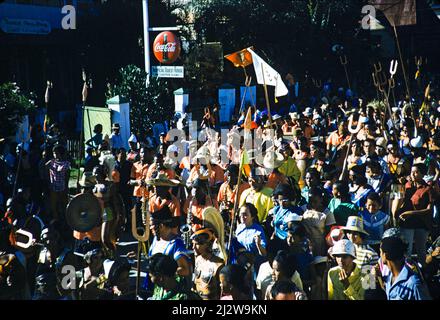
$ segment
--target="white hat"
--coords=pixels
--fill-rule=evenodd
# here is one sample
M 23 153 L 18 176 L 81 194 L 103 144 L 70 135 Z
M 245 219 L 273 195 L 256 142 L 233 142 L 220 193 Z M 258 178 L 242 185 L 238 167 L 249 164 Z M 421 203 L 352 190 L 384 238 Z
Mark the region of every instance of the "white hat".
M 303 113 L 304 116 L 308 117 L 312 115 L 313 113 L 313 112 L 312 108 L 308 107 L 307 107 Z
M 313 119 L 314 120 L 318 119 L 322 119 L 322 117 L 318 114 L 314 114 Z
M 271 118 L 275 121 L 279 119 L 282 118 L 280 115 L 276 114 Z
M 128 142 L 138 143 L 136 142 L 138 142 L 136 136 L 133 134 L 129 137 Z
M 299 116 L 297 112 L 292 112 L 294 113 L 289 113 L 290 117 L 294 120 L 299 120 L 300 117 Z
M 333 256 L 338 255 L 350 255 L 355 259 L 356 257 L 354 244 L 349 240 L 345 239 L 336 242 L 335 243 L 332 250 L 332 254 Z
M 423 144 L 423 140 L 421 136 L 419 136 L 414 138 L 410 141 L 410 143 L 411 147 L 416 148 L 422 148 Z
M 392 110 L 393 113 L 395 113 L 399 111 L 399 108 L 397 107 L 393 107 Z

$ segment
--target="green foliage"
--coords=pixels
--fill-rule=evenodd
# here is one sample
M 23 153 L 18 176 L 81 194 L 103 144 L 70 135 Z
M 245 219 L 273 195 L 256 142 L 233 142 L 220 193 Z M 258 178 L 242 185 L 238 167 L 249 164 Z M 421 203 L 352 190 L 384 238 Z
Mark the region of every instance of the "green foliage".
M 33 106 L 33 101 L 29 99 L 26 95 L 22 93 L 18 87 L 13 83 L 5 83 L 0 85 L 0 117 L 1 121 L 0 132 L 0 137 L 6 137 L 10 136 L 15 135 L 17 128 L 23 117 L 30 111 Z
M 108 89 L 107 98 L 119 95 L 129 99 L 130 103 L 130 118 L 132 131 L 144 132 L 158 122 L 162 122 L 166 119 L 172 118 L 173 114 L 173 94 L 169 88 L 166 81 L 158 78 L 151 77 L 148 88 L 146 88 L 146 72 L 142 69 L 134 65 L 129 65 L 119 70 L 119 76 L 114 84 L 110 84 Z

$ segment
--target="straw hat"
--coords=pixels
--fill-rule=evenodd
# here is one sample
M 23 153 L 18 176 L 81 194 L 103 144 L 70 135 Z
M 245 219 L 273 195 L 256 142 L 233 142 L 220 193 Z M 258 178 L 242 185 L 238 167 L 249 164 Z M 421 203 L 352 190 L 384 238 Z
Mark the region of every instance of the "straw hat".
M 176 186 L 180 184 L 180 181 L 176 179 L 169 179 L 167 175 L 163 173 L 159 173 L 157 177 L 152 179 L 147 180 L 146 183 L 147 185 L 158 186 L 172 187 Z
M 97 183 L 96 177 L 94 176 L 92 172 L 87 172 L 84 172 L 80 181 L 79 180 L 79 185 L 83 187 L 94 187 Z
M 259 163 L 258 158 L 256 160 L 257 164 L 261 166 L 266 168 L 271 169 L 279 168 L 284 162 L 284 156 L 280 153 L 276 151 L 274 152 L 267 152 L 265 155 L 262 163 Z
M 369 235 L 364 229 L 363 219 L 361 217 L 355 216 L 350 216 L 348 218 L 346 226 L 342 228 L 342 230 L 347 231 L 353 231 L 362 233 L 366 235 Z

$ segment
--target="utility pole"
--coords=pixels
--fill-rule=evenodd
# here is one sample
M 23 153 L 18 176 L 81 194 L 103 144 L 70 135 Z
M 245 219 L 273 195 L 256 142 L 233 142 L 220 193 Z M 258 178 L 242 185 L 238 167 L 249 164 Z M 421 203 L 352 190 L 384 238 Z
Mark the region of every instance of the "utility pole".
M 150 79 L 151 66 L 150 57 L 150 49 L 149 28 L 149 23 L 148 4 L 148 0 L 142 0 L 143 6 L 143 18 L 144 40 L 144 44 L 145 66 L 145 70 L 147 74 L 146 86 L 148 87 Z

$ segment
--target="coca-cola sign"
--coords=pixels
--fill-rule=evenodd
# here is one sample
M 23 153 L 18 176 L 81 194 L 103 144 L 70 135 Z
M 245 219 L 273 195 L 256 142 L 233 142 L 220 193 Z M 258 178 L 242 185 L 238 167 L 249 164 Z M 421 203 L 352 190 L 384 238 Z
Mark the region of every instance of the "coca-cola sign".
M 180 54 L 181 48 L 180 42 L 178 37 L 171 32 L 167 31 L 160 33 L 156 38 L 153 44 L 153 51 L 156 58 L 160 63 L 166 64 L 170 64 L 176 61 Z

